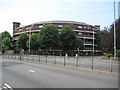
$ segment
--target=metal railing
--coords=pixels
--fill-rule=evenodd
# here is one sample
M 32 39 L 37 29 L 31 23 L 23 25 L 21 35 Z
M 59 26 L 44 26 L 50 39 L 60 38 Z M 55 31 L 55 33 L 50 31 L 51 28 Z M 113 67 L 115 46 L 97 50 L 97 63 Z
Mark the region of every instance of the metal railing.
M 104 59 L 99 56 L 80 56 L 77 54 L 73 56 L 69 56 L 69 54 L 60 55 L 58 56 L 57 54 L 53 53 L 54 54 L 42 52 L 31 52 L 29 55 L 28 53 L 22 54 L 3 54 L 3 60 L 4 58 L 7 59 L 12 59 L 24 61 L 35 62 L 39 62 L 48 63 L 61 65 L 66 66 L 78 67 L 85 68 L 93 70 L 99 70 L 113 72 L 118 73 L 118 69 L 119 61 L 112 59 L 113 58 Z

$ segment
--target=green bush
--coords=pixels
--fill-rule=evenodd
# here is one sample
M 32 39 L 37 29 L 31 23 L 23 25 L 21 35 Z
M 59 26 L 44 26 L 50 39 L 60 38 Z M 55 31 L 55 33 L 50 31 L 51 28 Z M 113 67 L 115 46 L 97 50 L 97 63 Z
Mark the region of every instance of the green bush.
M 110 57 L 113 57 L 114 55 L 109 53 L 104 56 Z

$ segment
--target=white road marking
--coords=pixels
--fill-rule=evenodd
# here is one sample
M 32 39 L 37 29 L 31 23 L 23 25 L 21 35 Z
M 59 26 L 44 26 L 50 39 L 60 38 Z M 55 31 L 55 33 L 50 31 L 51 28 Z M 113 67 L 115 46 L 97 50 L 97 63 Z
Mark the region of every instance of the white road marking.
M 12 87 L 6 83 L 4 85 L 8 88 L 12 89 Z
M 30 70 L 27 71 L 34 73 L 36 71 Z

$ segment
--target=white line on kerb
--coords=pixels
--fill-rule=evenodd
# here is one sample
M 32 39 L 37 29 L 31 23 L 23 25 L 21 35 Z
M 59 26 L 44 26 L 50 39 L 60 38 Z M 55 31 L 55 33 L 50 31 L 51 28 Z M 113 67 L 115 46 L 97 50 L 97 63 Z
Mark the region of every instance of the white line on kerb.
M 4 85 L 8 88 L 10 88 L 11 90 L 12 87 L 6 83 Z
M 36 71 L 30 70 L 27 71 L 35 73 L 34 72 Z

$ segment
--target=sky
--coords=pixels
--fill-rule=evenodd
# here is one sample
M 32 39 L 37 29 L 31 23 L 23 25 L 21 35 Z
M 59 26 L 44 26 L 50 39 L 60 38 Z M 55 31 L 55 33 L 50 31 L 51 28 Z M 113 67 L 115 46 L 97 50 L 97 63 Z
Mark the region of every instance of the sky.
M 101 27 L 101 29 L 108 26 L 109 27 L 114 21 L 114 4 L 113 2 L 114 0 L 0 0 L 0 32 L 7 31 L 12 35 L 13 31 L 13 26 L 12 22 L 20 22 L 22 26 L 42 21 L 61 20 L 68 20 L 73 21 L 84 22 L 91 25 L 100 25 Z M 118 16 L 118 1 L 120 1 L 120 0 L 115 0 L 115 7 L 116 13 L 115 17 L 117 20 Z

